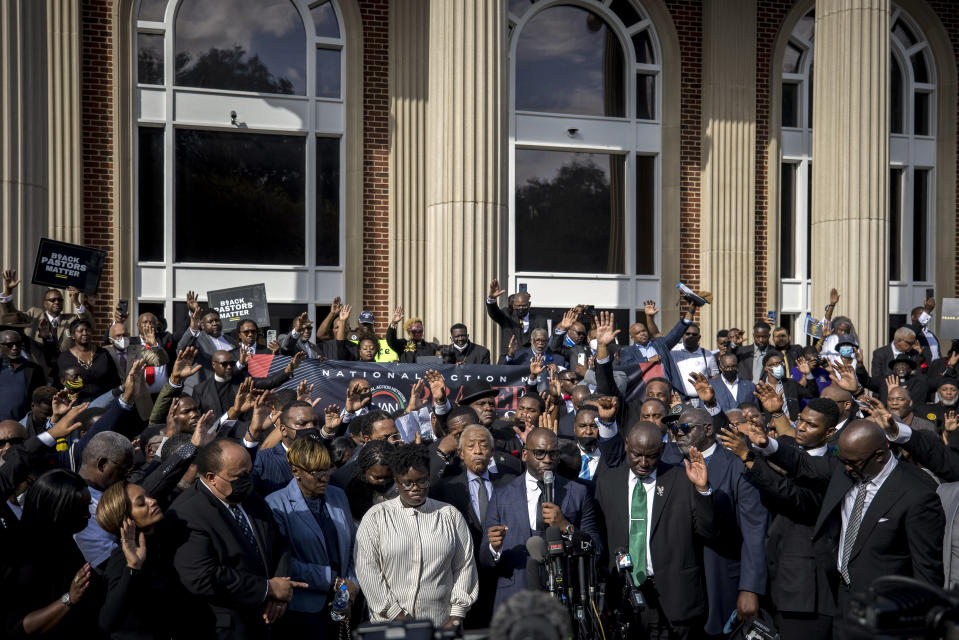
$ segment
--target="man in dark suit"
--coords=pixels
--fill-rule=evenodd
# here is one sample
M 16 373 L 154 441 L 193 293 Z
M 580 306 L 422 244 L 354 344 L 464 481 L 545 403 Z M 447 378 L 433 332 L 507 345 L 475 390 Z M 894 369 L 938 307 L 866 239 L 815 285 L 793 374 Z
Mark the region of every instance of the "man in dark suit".
M 871 366 L 868 378 L 864 380 L 864 371 L 857 371 L 857 376 L 863 386 L 879 388 L 892 371 L 890 365 L 899 355 L 905 355 L 915 363 L 918 369 L 925 362 L 931 364 L 932 360 L 928 350 L 921 347 L 915 332 L 907 326 L 903 326 L 895 331 L 891 344 L 880 347 L 873 352 Z
M 487 510 L 484 535 L 479 550 L 480 567 L 495 568 L 498 580 L 494 609 L 515 593 L 529 587 L 527 569 L 528 554 L 525 543 L 531 536 L 544 534 L 547 527 L 555 526 L 568 533 L 578 529 L 591 538 L 595 549 L 601 553 L 602 546 L 592 499 L 583 485 L 564 480 L 556 475 L 554 482 L 554 504 L 543 500 L 543 472 L 555 470 L 559 460 L 559 445 L 557 436 L 548 429 L 536 428 L 527 435 L 523 458 L 527 466 L 526 473 L 495 492 Z
M 258 452 L 252 470 L 256 491 L 264 497 L 287 486 L 293 477 L 286 454 L 296 439 L 306 437 L 319 438 L 319 420 L 313 407 L 310 403 L 298 400 L 285 407 L 279 417 L 277 426 L 282 440 L 274 447 Z
M 240 347 L 234 338 L 222 332 L 222 323 L 219 313 L 214 309 L 204 309 L 197 306 L 195 310 L 191 312 L 190 325 L 181 338 L 177 347 L 178 351 L 190 346 L 196 347 L 198 352 L 196 362 L 204 366 L 204 370 L 210 369 L 214 353 L 220 350 L 229 352 L 235 360 L 239 358 Z M 209 372 L 204 376 L 201 370 L 201 377 L 209 377 Z
M 454 506 L 462 513 L 468 525 L 473 543 L 474 557 L 478 560 L 484 529 L 483 525 L 491 498 L 504 486 L 516 478 L 517 474 L 502 470 L 495 472 L 488 470 L 493 454 L 493 441 L 489 431 L 477 424 L 465 428 L 461 434 L 458 455 L 464 467 L 460 473 L 440 479 L 431 486 L 431 497 Z M 479 567 L 479 595 L 464 621 L 466 628 L 487 628 L 493 612 L 493 605 L 496 593 L 497 574 L 495 569 Z
M 774 351 L 770 344 L 770 326 L 766 323 L 761 321 L 755 323 L 753 329 L 753 344 L 738 347 L 735 352 L 739 359 L 739 377 L 754 383 L 758 382 L 763 374 L 763 360 L 766 356 Z
M 490 364 L 490 352 L 486 347 L 473 343 L 470 339 L 467 326 L 461 323 L 456 323 L 450 329 L 451 344 L 442 347 L 441 351 L 443 359 L 446 364 Z
M 713 635 L 720 634 L 731 614 L 736 611 L 743 620 L 755 617 L 759 609 L 759 597 L 765 593 L 767 580 L 765 542 L 768 523 L 768 512 L 761 502 L 759 492 L 744 476 L 745 467 L 734 454 L 716 443 L 713 418 L 706 409 L 692 408 L 683 411 L 678 420 L 669 423 L 669 429 L 675 441 L 668 444 L 663 457 L 667 463 L 678 464 L 694 448 L 706 458 L 721 535 L 708 543 L 704 555 L 709 605 L 706 632 Z
M 927 362 L 931 362 L 939 358 L 944 354 L 937 336 L 929 328 L 929 323 L 933 320 L 932 314 L 935 308 L 936 302 L 934 296 L 925 300 L 923 306 L 916 307 L 911 311 L 909 327 L 915 332 L 919 345 L 924 351 L 928 350 L 928 358 Z
M 769 528 L 766 546 L 770 580 L 770 597 L 776 609 L 776 626 L 784 640 L 827 639 L 831 637 L 837 607 L 835 585 L 830 583 L 826 569 L 817 563 L 815 550 L 812 542 L 813 528 L 819 513 L 825 488 L 825 483 L 788 479 L 772 468 L 763 456 L 757 456 L 749 447 L 739 431 L 727 427 L 720 436 L 721 442 L 744 462 L 747 477 L 760 491 L 764 504 L 773 516 Z M 827 454 L 827 442 L 834 432 L 840 416 L 838 405 L 830 399 L 819 398 L 810 400 L 795 423 L 795 438 L 780 435 L 780 442 L 796 443 L 808 456 L 821 457 Z M 749 425 L 741 412 L 731 412 L 729 417 L 735 428 L 748 430 Z
M 549 336 L 547 328 L 533 328 L 530 333 L 530 347 L 520 349 L 516 340 L 511 340 L 507 347 L 505 355 L 500 358 L 499 364 L 505 364 L 517 366 L 528 366 L 533 359 L 542 356 L 544 367 L 554 364 L 560 367 L 565 367 L 568 363 L 563 355 L 552 350 L 549 345 Z
M 0 419 L 21 420 L 29 409 L 29 401 L 34 390 L 46 382 L 41 366 L 24 358 L 22 354 L 23 339 L 18 332 L 11 330 L 0 331 Z
M 160 322 L 154 314 L 147 312 L 138 315 L 136 326 L 138 335 L 130 337 L 130 344 L 148 345 L 152 348 L 159 347 L 167 354 L 167 360 L 172 363 L 176 359 L 178 341 L 173 334 L 160 328 Z
M 270 349 L 268 345 L 262 345 L 258 343 L 259 330 L 256 322 L 249 318 L 246 318 L 239 321 L 236 326 L 234 333 L 239 346 L 242 351 L 246 352 L 247 356 L 258 354 L 263 354 L 272 355 L 274 352 Z M 273 346 L 279 347 L 279 343 Z
M 515 337 L 518 347 L 528 347 L 530 343 L 530 332 L 535 328 L 547 328 L 547 321 L 545 317 L 531 311 L 530 295 L 526 292 L 517 292 L 512 298 L 511 306 L 502 308 L 497 306 L 496 299 L 507 292 L 500 288 L 498 279 L 493 279 L 490 283 L 486 306 L 488 316 L 499 326 L 501 331 L 500 348 L 501 356 L 506 353 L 511 337 Z
M 791 370 L 793 367 L 797 366 L 797 360 L 803 353 L 803 346 L 796 344 L 791 344 L 788 330 L 784 327 L 780 326 L 773 330 L 772 337 L 772 347 L 782 355 L 786 363 L 787 368 Z
M 598 421 L 600 410 L 596 405 L 587 403 L 581 405 L 575 416 L 573 427 L 573 436 L 580 458 L 579 479 L 586 481 L 595 481 L 603 468 L 611 468 L 619 466 L 624 460 L 625 454 L 623 437 L 618 432 L 607 438 L 602 438 Z
M 259 378 L 252 378 L 247 367 L 237 372 L 237 362 L 230 351 L 219 350 L 213 353 L 211 363 L 214 376 L 196 385 L 192 395 L 199 406 L 202 414 L 211 409 L 216 416 L 221 416 L 232 407 L 241 384 L 248 378 L 253 379 L 252 386 L 258 389 L 272 389 L 278 387 L 291 377 L 294 370 L 305 359 L 305 354 L 296 354 L 284 370 L 271 376 Z
M 744 378 L 738 368 L 738 360 L 734 354 L 727 353 L 719 357 L 720 377 L 707 379 L 709 385 L 713 388 L 717 404 L 723 412 L 728 412 L 738 406 L 741 402 L 750 401 L 754 398 L 755 385 L 748 378 Z
M 64 295 L 59 289 L 48 288 L 43 295 L 43 308 L 31 307 L 24 312 L 18 309 L 12 295 L 21 282 L 16 277 L 18 272 L 8 269 L 3 272 L 3 291 L 0 297 L 0 322 L 7 324 L 25 324 L 24 333 L 26 337 L 41 345 L 48 341 L 55 343 L 59 351 L 64 351 L 73 346 L 73 340 L 70 336 L 69 327 L 76 319 L 84 319 L 94 325 L 94 317 L 90 310 L 94 296 L 85 294 L 83 303 L 80 302 L 80 293 L 74 286 L 68 289 L 70 300 L 75 310 L 73 314 L 64 313 Z
M 943 548 L 944 516 L 942 506 L 935 492 L 935 482 L 924 472 L 892 455 L 886 435 L 876 422 L 861 419 L 852 421 L 839 433 L 839 456 L 814 457 L 787 443 L 769 439 L 766 434 L 757 429 L 750 429 L 749 436 L 754 445 L 774 464 L 784 469 L 791 477 L 826 484 L 822 505 L 813 528 L 813 543 L 816 549 L 817 563 L 828 568 L 828 577 L 838 590 L 839 609 L 844 610 L 851 592 L 865 592 L 875 579 L 888 575 L 899 575 L 917 578 L 937 586 L 943 583 Z M 874 415 L 879 422 L 888 419 L 888 412 L 875 408 Z M 899 427 L 892 421 L 891 429 L 898 431 Z M 914 438 L 919 432 L 909 432 Z
M 607 591 L 611 611 L 625 611 L 627 606 L 623 601 L 623 578 L 617 568 L 616 550 L 627 550 L 633 565 L 633 581 L 639 588 L 648 604 L 642 622 L 649 638 L 702 638 L 706 611 L 706 589 L 704 571 L 704 541 L 718 535 L 706 463 L 699 451 L 691 450 L 691 462 L 685 465 L 685 478 L 680 466 L 666 464 L 661 461 L 663 442 L 659 428 L 651 422 L 640 422 L 628 433 L 626 445 L 626 463 L 600 474 L 596 486 L 596 503 L 605 524 L 610 585 Z
M 289 558 L 285 541 L 280 536 L 271 513 L 264 500 L 253 492 L 250 455 L 241 445 L 220 438 L 202 448 L 197 458 L 198 481 L 175 500 L 167 515 L 174 527 L 179 545 L 174 555 L 174 566 L 184 587 L 204 605 L 202 614 L 191 622 L 198 636 L 226 639 L 264 638 L 269 636 L 269 626 L 282 616 L 295 588 L 309 586 L 289 579 Z

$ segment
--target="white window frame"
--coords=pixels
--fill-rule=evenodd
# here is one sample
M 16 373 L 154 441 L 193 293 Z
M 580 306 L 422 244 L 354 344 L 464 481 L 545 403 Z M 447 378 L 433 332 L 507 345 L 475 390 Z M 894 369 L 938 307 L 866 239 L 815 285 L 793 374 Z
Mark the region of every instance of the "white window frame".
M 169 0 L 163 22 L 135 21 L 134 36 L 140 32 L 164 34 L 164 85 L 135 84 L 134 109 L 137 127 L 155 127 L 164 129 L 163 153 L 164 235 L 162 261 L 151 262 L 139 260 L 139 184 L 134 186 L 134 314 L 139 314 L 138 303 L 162 304 L 170 327 L 174 326 L 174 302 L 185 302 L 186 291 L 195 290 L 203 301 L 210 290 L 264 282 L 270 303 L 301 305 L 315 319 L 317 306 L 327 305 L 345 289 L 346 239 L 346 43 L 343 14 L 336 0 L 329 0 L 337 18 L 340 38 L 317 38 L 310 10 L 327 0 L 290 0 L 305 28 L 306 95 L 286 95 L 175 86 L 174 81 L 174 32 L 177 12 L 184 0 Z M 175 237 L 174 186 L 175 131 L 180 128 L 296 136 L 304 137 L 305 194 L 304 263 L 297 265 L 249 265 L 238 259 L 236 263 L 175 262 L 173 256 Z M 316 140 L 319 136 L 339 138 L 339 263 L 333 266 L 315 266 L 316 242 Z M 316 52 L 317 48 L 340 49 L 340 98 L 316 98 Z M 134 158 L 138 158 L 138 135 L 134 136 Z M 231 123 L 230 112 L 236 111 L 238 126 Z M 137 55 L 136 36 L 132 55 Z M 133 15 L 139 14 L 138 2 Z M 287 327 L 274 327 L 283 332 Z
M 627 26 L 609 7 L 611 0 L 542 0 L 528 6 L 520 15 L 509 13 L 509 42 L 510 87 L 509 102 L 509 228 L 508 257 L 510 290 L 516 290 L 523 282 L 535 296 L 537 306 L 563 308 L 582 303 L 599 307 L 628 309 L 631 321 L 636 312 L 643 312 L 643 302 L 648 299 L 659 300 L 661 296 L 662 250 L 662 48 L 654 26 L 645 8 L 635 0 L 630 3 L 642 19 L 637 23 Z M 534 149 L 619 155 L 624 157 L 626 182 L 624 210 L 624 273 L 610 274 L 518 271 L 516 267 L 515 218 L 515 153 L 517 149 Z M 602 17 L 623 43 L 626 63 L 626 117 L 621 118 L 522 111 L 517 111 L 515 105 L 516 71 L 515 66 L 517 46 L 525 26 L 535 15 L 559 5 L 574 6 L 589 10 Z M 636 202 L 636 159 L 638 155 L 655 156 L 655 177 L 653 246 L 656 251 L 653 274 L 636 274 L 635 212 Z M 655 76 L 655 120 L 636 120 L 636 75 L 644 72 Z M 631 37 L 644 29 L 648 30 L 657 64 L 637 64 Z

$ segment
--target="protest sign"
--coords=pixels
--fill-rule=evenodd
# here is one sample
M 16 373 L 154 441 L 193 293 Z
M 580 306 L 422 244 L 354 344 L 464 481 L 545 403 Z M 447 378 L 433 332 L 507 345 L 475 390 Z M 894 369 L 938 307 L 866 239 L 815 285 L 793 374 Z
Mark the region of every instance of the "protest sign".
M 944 341 L 959 338 L 959 298 L 943 298 L 940 313 L 938 332 L 938 337 L 940 341 Z
M 39 244 L 33 276 L 32 283 L 57 288 L 75 287 L 81 292 L 91 294 L 97 293 L 102 269 L 105 261 L 106 253 L 101 250 L 62 242 L 42 237 Z
M 265 284 L 257 284 L 211 291 L 206 292 L 209 307 L 218 311 L 224 331 L 233 330 L 241 319 L 252 318 L 260 328 L 269 326 L 270 322 L 266 295 Z

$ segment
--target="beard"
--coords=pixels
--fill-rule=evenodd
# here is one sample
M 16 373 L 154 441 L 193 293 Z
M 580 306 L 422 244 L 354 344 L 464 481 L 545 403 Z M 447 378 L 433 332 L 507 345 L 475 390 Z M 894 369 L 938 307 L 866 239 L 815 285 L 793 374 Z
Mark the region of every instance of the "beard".
M 579 447 L 584 451 L 588 453 L 592 453 L 598 446 L 599 442 L 597 437 L 577 437 L 576 441 Z

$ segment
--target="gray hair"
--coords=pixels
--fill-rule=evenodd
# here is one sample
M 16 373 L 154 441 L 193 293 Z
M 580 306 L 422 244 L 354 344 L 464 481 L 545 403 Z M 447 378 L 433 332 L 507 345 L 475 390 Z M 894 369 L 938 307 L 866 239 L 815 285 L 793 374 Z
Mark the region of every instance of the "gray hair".
M 894 334 L 894 339 L 903 339 L 912 338 L 916 336 L 915 332 L 909 327 L 903 326 L 896 330 Z
M 477 424 L 472 424 L 465 427 L 461 433 L 458 443 L 458 449 L 462 449 L 464 441 L 464 439 L 470 431 L 474 431 L 478 430 L 483 433 L 487 442 L 489 449 L 492 450 L 494 445 L 494 439 L 491 432 L 484 426 Z
M 111 431 L 105 431 L 95 435 L 88 443 L 82 454 L 82 465 L 94 465 L 100 459 L 104 458 L 114 460 L 133 454 L 133 446 L 130 440 L 121 434 Z
M 539 332 L 545 333 L 549 338 L 549 333 L 546 328 L 539 327 L 535 328 L 531 331 L 530 335 L 531 339 L 533 335 Z

